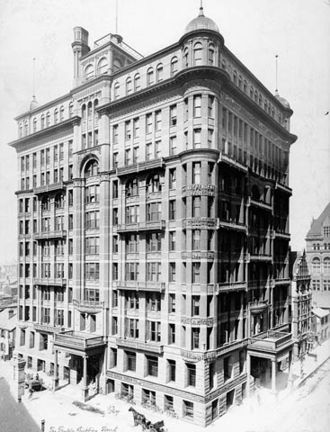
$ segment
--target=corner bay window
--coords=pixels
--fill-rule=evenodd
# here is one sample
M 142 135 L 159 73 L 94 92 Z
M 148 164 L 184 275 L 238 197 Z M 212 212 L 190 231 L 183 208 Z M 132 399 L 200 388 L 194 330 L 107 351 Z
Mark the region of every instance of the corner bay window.
M 126 318 L 125 321 L 125 338 L 131 338 L 138 339 L 139 337 L 139 323 L 138 319 L 134 319 Z
M 139 263 L 126 263 L 125 266 L 125 280 L 128 281 L 136 281 L 138 280 L 139 268 Z
M 99 280 L 99 263 L 85 263 L 85 279 L 88 280 Z
M 161 323 L 158 321 L 147 321 L 147 340 L 154 342 L 160 342 L 161 340 Z
M 159 202 L 155 202 L 157 203 L 151 203 L 147 204 L 147 221 L 151 221 L 149 222 L 156 221 L 160 221 L 161 217 L 161 203 Z
M 160 252 L 161 250 L 161 234 L 159 233 L 148 233 L 146 237 L 147 251 L 148 252 Z

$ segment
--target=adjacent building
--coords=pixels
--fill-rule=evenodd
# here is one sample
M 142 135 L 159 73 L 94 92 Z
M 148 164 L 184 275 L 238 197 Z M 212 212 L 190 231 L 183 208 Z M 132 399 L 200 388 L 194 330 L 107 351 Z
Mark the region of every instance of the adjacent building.
M 74 86 L 68 93 L 41 106 L 33 99 L 30 110 L 17 117 L 19 138 L 10 145 L 16 149 L 19 161 L 18 210 L 19 291 L 17 353 L 26 359 L 29 367 L 53 373 L 55 387 L 62 378 L 81 385 L 84 399 L 88 396 L 90 381 L 103 393 L 115 392 L 140 403 L 155 404 L 197 424 L 207 425 L 244 397 L 257 378 L 276 389 L 276 375 L 290 363 L 293 343 L 289 327 L 290 288 L 289 269 L 289 201 L 291 190 L 288 184 L 290 146 L 297 138 L 290 133 L 291 108 L 286 100 L 268 90 L 229 50 L 216 24 L 205 16 L 201 8 L 198 16 L 189 23 L 179 41 L 147 57 L 143 57 L 115 34 L 109 34 L 90 45 L 87 30 L 75 27 L 73 40 Z
M 306 259 L 306 252 L 301 253 L 292 252 L 290 257 L 292 264 L 292 273 L 291 277 L 292 281 L 292 332 L 295 343 L 294 348 L 294 354 L 295 358 L 299 358 L 309 351 L 313 346 L 314 337 L 312 334 L 312 299 L 311 278 Z
M 17 322 L 16 307 L 14 306 L 9 306 L 3 309 L 0 309 L 0 359 L 5 360 L 9 360 L 12 358 L 15 347 L 16 331 Z
M 313 331 L 315 335 L 316 343 L 320 344 L 328 339 L 330 335 L 330 312 L 328 309 L 324 309 L 316 307 L 317 308 L 313 308 L 312 315 Z
M 311 274 L 311 282 L 313 293 L 313 303 L 315 307 L 325 308 L 330 309 L 330 202 L 321 214 L 317 219 L 313 219 L 310 229 L 307 234 L 306 239 L 306 256 Z

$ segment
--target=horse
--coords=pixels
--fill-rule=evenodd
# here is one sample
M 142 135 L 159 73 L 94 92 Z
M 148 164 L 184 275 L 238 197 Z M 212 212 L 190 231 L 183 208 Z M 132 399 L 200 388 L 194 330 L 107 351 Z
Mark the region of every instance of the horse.
M 150 425 L 149 427 L 149 431 L 152 432 L 163 432 L 164 430 L 164 421 L 162 420 Z
M 134 421 L 134 426 L 137 426 L 141 424 L 145 424 L 146 420 L 146 417 L 142 414 L 137 411 L 131 406 L 128 410 L 128 411 L 132 412 Z

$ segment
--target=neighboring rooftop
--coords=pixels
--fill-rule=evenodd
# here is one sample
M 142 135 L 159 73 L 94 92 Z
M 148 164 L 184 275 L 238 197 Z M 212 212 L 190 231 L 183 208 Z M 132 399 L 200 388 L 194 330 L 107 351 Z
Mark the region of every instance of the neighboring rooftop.
M 321 214 L 317 219 L 313 219 L 311 226 L 307 234 L 306 239 L 310 237 L 321 236 L 322 234 L 322 227 L 326 219 L 328 218 L 330 224 L 330 202 L 329 202 Z
M 329 310 L 318 308 L 313 308 L 312 310 L 313 314 L 320 318 L 322 318 L 328 315 L 329 315 Z
M 199 12 L 198 16 L 189 22 L 185 29 L 185 33 L 189 33 L 193 31 L 200 30 L 211 30 L 219 33 L 219 29 L 217 25 L 213 20 L 209 18 L 204 15 L 203 6 L 201 6 L 199 10 Z

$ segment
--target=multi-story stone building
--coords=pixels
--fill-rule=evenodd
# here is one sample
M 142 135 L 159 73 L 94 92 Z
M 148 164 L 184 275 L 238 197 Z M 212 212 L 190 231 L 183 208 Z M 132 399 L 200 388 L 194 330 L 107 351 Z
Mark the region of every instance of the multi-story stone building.
M 313 220 L 306 237 L 306 256 L 311 275 L 311 282 L 313 293 L 313 303 L 315 307 L 330 309 L 330 203 L 329 203 L 318 218 Z
M 306 252 L 301 253 L 293 252 L 290 255 L 290 259 L 292 267 L 292 272 L 291 276 L 292 284 L 292 330 L 293 338 L 295 342 L 294 347 L 294 354 L 295 358 L 299 358 L 311 349 L 313 345 L 312 326 L 312 301 L 311 278 L 306 259 Z
M 30 110 L 18 117 L 19 139 L 10 144 L 17 150 L 19 162 L 18 218 L 19 232 L 19 324 L 17 352 L 26 358 L 28 365 L 54 373 L 54 385 L 63 378 L 82 385 L 84 397 L 88 396 L 88 383 L 93 380 L 102 392 L 115 392 L 133 397 L 139 403 L 157 404 L 162 409 L 174 410 L 179 416 L 203 425 L 209 424 L 235 402 L 239 402 L 253 383 L 251 376 L 262 376 L 271 369 L 274 389 L 279 362 L 288 357 L 292 349 L 291 334 L 287 332 L 290 288 L 288 261 L 290 189 L 288 185 L 289 150 L 296 137 L 290 133 L 290 105 L 277 94 L 273 95 L 227 48 L 216 24 L 204 15 L 202 7 L 199 15 L 189 23 L 178 42 L 144 58 L 123 42 L 122 36 L 111 34 L 97 40 L 90 49 L 87 31 L 79 26 L 74 29 L 74 85 L 70 92 L 42 106 L 32 105 Z

